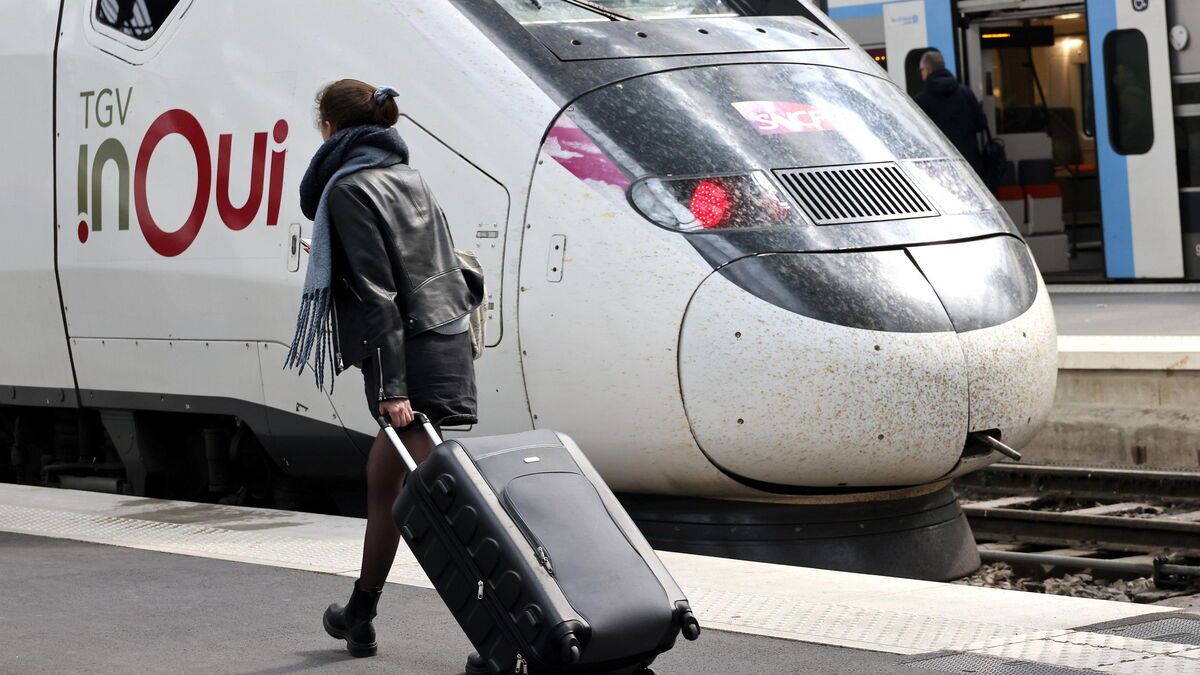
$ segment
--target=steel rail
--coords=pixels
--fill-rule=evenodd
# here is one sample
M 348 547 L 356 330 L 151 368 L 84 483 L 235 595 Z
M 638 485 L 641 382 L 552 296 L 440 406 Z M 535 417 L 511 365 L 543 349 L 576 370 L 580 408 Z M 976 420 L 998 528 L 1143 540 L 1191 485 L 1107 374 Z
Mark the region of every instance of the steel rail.
M 1004 541 L 1017 541 L 1075 547 L 1087 546 L 1102 549 L 1136 552 L 1167 551 L 1188 555 L 1200 555 L 1200 522 L 1196 522 L 1159 517 L 1155 518 L 1139 518 L 1002 508 L 982 508 L 964 504 L 963 508 L 977 539 Z
M 985 563 L 1006 562 L 1010 565 L 1046 565 L 1076 569 L 1091 569 L 1098 572 L 1112 572 L 1128 577 L 1150 577 L 1154 579 L 1154 585 L 1164 588 L 1186 584 L 1186 580 L 1200 578 L 1200 568 L 1192 565 L 1173 565 L 1163 556 L 1155 557 L 1153 562 L 1136 562 L 1124 560 L 1107 560 L 1103 558 L 1045 554 L 1031 554 L 1031 552 L 999 551 L 979 549 L 979 558 Z
M 1161 499 L 1200 499 L 1200 471 L 1178 471 L 1115 467 L 1075 467 L 1001 462 L 959 478 L 955 484 L 978 491 L 1012 494 L 1051 494 L 1058 496 L 1106 499 L 1124 496 Z

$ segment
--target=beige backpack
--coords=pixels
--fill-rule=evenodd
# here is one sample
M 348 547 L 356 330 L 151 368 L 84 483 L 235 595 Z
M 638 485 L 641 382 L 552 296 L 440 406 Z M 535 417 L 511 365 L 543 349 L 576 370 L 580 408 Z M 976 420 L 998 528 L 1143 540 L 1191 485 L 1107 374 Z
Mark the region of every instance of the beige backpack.
M 472 348 L 473 358 L 477 360 L 483 355 L 485 347 L 485 334 L 486 314 L 488 301 L 486 285 L 483 285 L 482 299 L 478 306 L 473 309 L 470 314 L 470 326 L 469 330 Z M 475 272 L 482 281 L 484 277 L 482 267 L 475 252 L 454 249 L 463 269 Z

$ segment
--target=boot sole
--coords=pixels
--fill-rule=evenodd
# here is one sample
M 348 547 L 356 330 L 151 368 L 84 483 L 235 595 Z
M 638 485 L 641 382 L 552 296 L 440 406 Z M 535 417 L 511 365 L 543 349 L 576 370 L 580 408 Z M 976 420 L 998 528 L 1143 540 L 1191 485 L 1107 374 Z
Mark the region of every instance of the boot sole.
M 326 617 L 323 616 L 322 622 L 327 634 L 336 639 L 345 640 L 347 650 L 353 657 L 360 658 L 374 656 L 377 652 L 377 642 L 366 644 L 353 641 L 347 636 L 345 632 L 337 630 L 330 625 Z

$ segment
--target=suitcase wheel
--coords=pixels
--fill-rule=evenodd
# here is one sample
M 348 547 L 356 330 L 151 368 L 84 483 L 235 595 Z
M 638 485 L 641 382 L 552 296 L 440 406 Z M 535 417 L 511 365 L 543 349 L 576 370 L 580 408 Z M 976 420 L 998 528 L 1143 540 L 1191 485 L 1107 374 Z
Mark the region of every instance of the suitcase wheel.
M 701 630 L 698 622 L 691 611 L 687 610 L 682 613 L 680 620 L 682 634 L 687 640 L 692 641 L 696 640 L 700 636 Z
M 566 633 L 560 640 L 561 653 L 560 654 L 561 661 L 565 664 L 573 664 L 578 662 L 581 656 L 581 646 L 579 641 L 573 633 Z

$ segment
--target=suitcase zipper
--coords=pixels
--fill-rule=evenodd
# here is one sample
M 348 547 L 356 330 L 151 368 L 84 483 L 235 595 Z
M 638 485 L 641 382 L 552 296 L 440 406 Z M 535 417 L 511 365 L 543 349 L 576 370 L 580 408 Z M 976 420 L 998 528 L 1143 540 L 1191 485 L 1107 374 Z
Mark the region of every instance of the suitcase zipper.
M 504 497 L 505 506 L 514 523 L 525 538 L 530 546 L 534 551 L 537 560 L 550 576 L 554 576 L 553 566 L 547 551 L 541 543 L 529 530 L 520 516 L 518 510 L 506 491 Z
M 479 580 L 478 582 L 477 599 L 482 600 L 484 596 L 484 580 Z
M 507 634 L 511 644 L 519 648 L 531 647 L 530 643 L 516 631 L 510 630 L 510 625 L 504 620 L 510 618 L 506 609 L 500 606 L 493 596 L 488 604 L 498 629 L 503 633 Z M 461 553 L 455 546 L 447 541 L 443 533 L 437 528 L 433 528 L 434 533 L 460 569 L 464 569 L 479 580 L 479 585 L 483 585 L 482 574 L 472 561 Z M 517 660 L 514 666 L 514 672 L 523 675 L 528 675 L 528 662 L 523 655 L 523 651 L 518 651 Z M 427 494 L 418 489 L 413 491 L 415 495 L 431 512 L 436 514 L 437 510 Z

